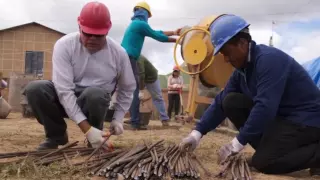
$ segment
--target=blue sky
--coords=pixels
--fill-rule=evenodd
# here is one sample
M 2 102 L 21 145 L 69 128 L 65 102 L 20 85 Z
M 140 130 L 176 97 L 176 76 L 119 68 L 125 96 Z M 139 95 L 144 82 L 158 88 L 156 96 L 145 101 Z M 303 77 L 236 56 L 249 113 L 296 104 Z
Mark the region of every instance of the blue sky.
M 310 20 L 300 21 L 295 21 L 285 24 L 278 26 L 276 26 L 274 31 L 279 35 L 281 40 L 274 46 L 278 47 L 278 48 L 287 52 L 294 57 L 295 57 L 298 62 L 303 63 L 314 59 L 320 56 L 320 52 L 319 50 L 320 46 L 320 42 L 316 40 L 320 37 L 320 18 L 315 18 Z

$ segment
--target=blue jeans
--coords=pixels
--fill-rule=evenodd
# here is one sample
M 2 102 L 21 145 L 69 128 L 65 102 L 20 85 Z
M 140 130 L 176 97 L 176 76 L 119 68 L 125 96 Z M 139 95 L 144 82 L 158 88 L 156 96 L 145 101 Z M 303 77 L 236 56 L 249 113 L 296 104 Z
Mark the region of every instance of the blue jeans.
M 160 119 L 164 121 L 165 120 L 169 120 L 169 118 L 166 112 L 165 103 L 163 99 L 161 91 L 160 82 L 159 80 L 156 80 L 154 83 L 146 84 L 146 88 L 149 92 L 151 95 L 153 103 L 156 107 L 158 111 L 160 114 Z M 131 124 L 134 126 L 139 126 L 140 124 L 140 119 L 139 115 L 140 113 L 139 109 L 140 105 L 139 94 L 139 88 L 138 88 L 134 91 L 133 100 L 130 108 Z
M 140 108 L 139 91 L 139 87 L 137 87 L 134 92 L 133 94 L 133 98 L 131 106 L 129 111 L 130 111 L 131 122 L 132 126 L 139 126 L 140 124 Z
M 131 65 L 132 67 L 133 72 L 136 82 L 136 88 L 133 94 L 133 98 L 130 109 L 129 109 L 131 120 L 131 124 L 134 126 L 139 126 L 140 124 L 140 113 L 139 109 L 140 105 L 140 101 L 138 96 L 139 94 L 139 88 L 138 75 L 138 71 L 137 60 L 134 58 L 129 56 Z
M 160 81 L 157 79 L 154 83 L 146 84 L 146 87 L 149 92 L 151 95 L 153 103 L 157 109 L 160 114 L 160 119 L 163 120 L 169 120 L 169 118 L 167 114 L 164 100 L 162 96 L 161 88 L 160 85 Z

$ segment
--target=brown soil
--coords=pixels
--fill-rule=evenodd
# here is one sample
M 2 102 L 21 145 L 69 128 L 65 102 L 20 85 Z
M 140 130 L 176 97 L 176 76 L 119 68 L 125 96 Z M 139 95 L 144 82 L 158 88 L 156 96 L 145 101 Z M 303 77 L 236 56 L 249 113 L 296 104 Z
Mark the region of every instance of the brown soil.
M 20 114 L 15 113 L 11 113 L 8 118 L 4 120 L 0 120 L 0 140 L 1 144 L 0 149 L 0 153 L 9 152 L 34 150 L 37 146 L 44 138 L 44 134 L 43 127 L 34 119 L 28 119 L 22 118 Z M 110 138 L 116 147 L 124 147 L 133 146 L 137 144 L 143 143 L 143 140 L 152 140 L 152 141 L 164 139 L 168 142 L 172 142 L 179 143 L 180 140 L 189 133 L 191 129 L 191 125 L 187 124 L 183 126 L 175 123 L 171 123 L 175 127 L 164 129 L 159 121 L 151 121 L 149 128 L 151 129 L 144 131 L 137 131 L 125 130 L 125 134 L 118 136 L 114 136 Z M 214 174 L 218 173 L 219 169 L 216 163 L 216 152 L 221 145 L 228 142 L 234 137 L 229 135 L 233 133 L 222 133 L 223 131 L 210 133 L 204 137 L 195 152 L 198 157 L 206 167 L 208 169 Z M 279 176 L 264 175 L 253 171 L 253 178 L 257 180 L 265 180 L 269 179 L 276 180 L 292 180 L 297 179 L 302 180 L 313 179 L 308 175 L 308 171 L 302 171 L 291 174 Z M 76 125 L 71 121 L 67 120 L 69 137 L 70 143 L 77 140 L 80 141 L 80 145 L 84 145 L 84 136 Z M 34 176 L 28 178 L 28 173 L 27 173 L 26 177 L 20 178 L 15 174 L 8 171 L 8 167 L 0 167 L 0 179 L 34 179 Z M 245 149 L 245 153 L 252 154 L 253 150 L 249 147 Z M 202 179 L 218 179 L 204 176 L 203 172 L 201 172 Z M 59 179 L 75 179 L 69 176 L 65 178 L 57 177 Z M 38 179 L 48 179 L 44 177 L 42 177 Z M 50 170 L 46 170 L 48 174 Z M 36 173 L 29 173 L 34 175 Z M 77 179 L 84 179 L 83 177 Z

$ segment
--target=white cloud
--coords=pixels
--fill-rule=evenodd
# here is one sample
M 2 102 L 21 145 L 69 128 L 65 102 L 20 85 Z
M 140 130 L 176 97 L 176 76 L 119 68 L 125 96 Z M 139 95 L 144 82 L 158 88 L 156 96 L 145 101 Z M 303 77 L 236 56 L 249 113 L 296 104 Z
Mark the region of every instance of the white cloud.
M 227 0 L 221 1 L 203 0 L 199 1 L 189 0 L 145 0 L 150 4 L 153 16 L 149 21 L 151 28 L 165 30 L 175 30 L 176 28 L 188 25 L 192 26 L 197 24 L 201 19 L 209 15 L 218 15 L 222 13 L 231 13 L 239 15 L 246 19 L 251 24 L 251 33 L 255 41 L 260 44 L 269 44 L 269 39 L 271 34 L 271 22 L 276 21 L 277 25 L 285 25 L 293 21 L 307 21 L 316 17 L 320 17 L 319 7 L 320 1 L 290 0 L 271 0 L 267 1 L 263 0 Z M 11 0 L 9 1 L 0 1 L 0 19 L 4 19 L 0 27 L 6 27 L 19 24 L 22 20 L 27 21 L 39 21 L 51 27 L 67 33 L 78 30 L 76 19 L 83 5 L 92 0 L 48 0 L 39 2 L 39 0 Z M 293 32 L 289 29 L 283 34 L 274 33 L 273 43 L 275 47 L 279 48 L 290 54 L 299 62 L 303 62 L 319 56 L 317 47 L 319 47 L 320 33 L 299 33 Z M 107 5 L 111 13 L 111 17 L 113 22 L 113 27 L 109 35 L 120 42 L 125 29 L 130 22 L 134 5 L 141 0 L 99 0 Z M 174 64 L 173 57 L 173 44 L 162 43 L 146 38 L 146 44 L 144 45 L 143 52 L 154 64 L 161 74 L 170 72 Z
M 285 51 L 291 55 L 300 63 L 304 63 L 307 61 L 311 60 L 320 56 L 319 48 L 320 46 L 320 31 L 317 31 L 319 32 L 315 32 L 306 34 L 296 34 L 295 37 L 296 41 L 296 45 L 292 46 L 294 47 L 290 49 L 285 49 Z

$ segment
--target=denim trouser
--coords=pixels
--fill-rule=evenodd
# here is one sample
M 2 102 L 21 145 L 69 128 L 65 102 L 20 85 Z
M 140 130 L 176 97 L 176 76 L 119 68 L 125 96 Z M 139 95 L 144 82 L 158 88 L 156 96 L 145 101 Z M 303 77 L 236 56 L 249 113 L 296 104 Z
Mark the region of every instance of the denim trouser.
M 165 103 L 163 99 L 161 91 L 160 82 L 161 81 L 157 80 L 153 83 L 146 84 L 146 88 L 149 92 L 151 95 L 153 103 L 156 107 L 158 111 L 160 114 L 160 119 L 163 120 L 169 120 L 169 118 L 166 112 Z M 131 118 L 131 124 L 135 126 L 140 124 L 139 112 L 139 108 L 140 102 L 138 95 L 139 95 L 139 89 L 137 88 L 134 93 L 134 95 L 132 103 L 130 110 Z
M 138 97 L 139 93 L 139 86 L 138 79 L 139 81 L 138 75 L 138 71 L 137 60 L 135 58 L 131 57 L 128 58 L 130 58 L 130 62 L 132 67 L 133 73 L 135 77 L 136 83 L 136 88 L 133 94 L 133 98 L 130 109 L 129 110 L 132 124 L 135 125 L 139 125 L 140 120 L 139 113 L 140 102 Z

